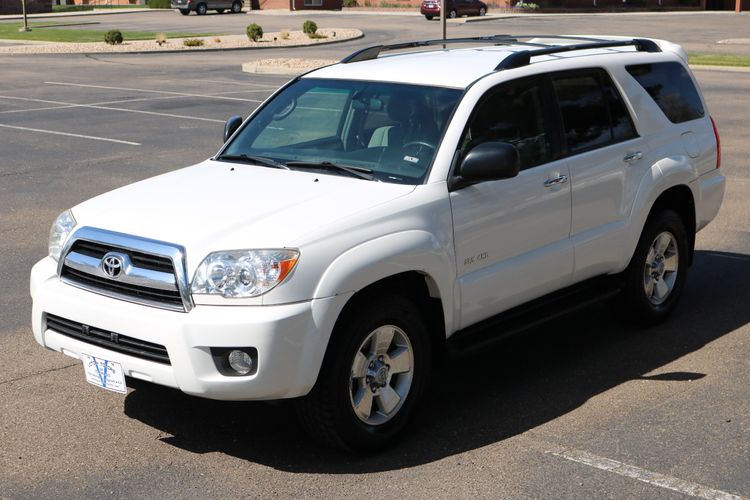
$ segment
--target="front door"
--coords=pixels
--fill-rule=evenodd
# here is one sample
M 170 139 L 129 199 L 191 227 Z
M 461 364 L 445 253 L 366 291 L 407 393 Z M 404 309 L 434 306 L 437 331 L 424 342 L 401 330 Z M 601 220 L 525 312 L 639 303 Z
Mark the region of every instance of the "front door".
M 478 104 L 462 141 L 462 155 L 477 144 L 489 140 L 499 140 L 513 144 L 519 152 L 522 170 L 516 178 L 484 182 L 453 191 L 450 196 L 453 214 L 454 231 L 461 310 L 461 329 L 510 308 L 570 284 L 573 272 L 573 249 L 569 238 L 571 218 L 571 193 L 570 174 L 565 160 L 557 159 L 558 139 L 546 110 L 552 110 L 551 88 L 545 79 L 528 78 L 504 84 L 489 91 Z

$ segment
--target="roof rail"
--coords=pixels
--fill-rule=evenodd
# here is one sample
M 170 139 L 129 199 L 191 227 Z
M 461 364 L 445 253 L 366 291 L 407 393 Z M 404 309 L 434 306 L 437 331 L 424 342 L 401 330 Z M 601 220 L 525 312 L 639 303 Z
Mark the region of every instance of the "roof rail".
M 487 43 L 497 45 L 519 45 L 533 47 L 533 49 L 515 52 L 506 57 L 494 70 L 498 71 L 516 68 L 530 64 L 531 57 L 580 50 L 626 46 L 635 46 L 636 50 L 648 52 L 661 52 L 659 46 L 652 40 L 639 38 L 622 40 L 610 40 L 588 37 L 560 35 L 502 35 L 417 41 L 368 47 L 355 52 L 339 61 L 344 64 L 375 59 L 379 56 L 381 52 L 395 50 L 442 45 L 466 43 Z M 574 40 L 584 42 L 568 45 L 555 45 L 533 42 L 524 42 L 519 40 L 527 38 Z
M 512 53 L 504 59 L 496 66 L 495 71 L 511 69 L 529 65 L 531 57 L 545 55 L 582 50 L 627 46 L 635 46 L 636 50 L 654 53 L 655 52 L 661 52 L 660 48 L 654 41 L 647 39 L 633 39 L 627 40 L 600 41 L 568 45 L 557 45 L 531 50 L 525 50 Z
M 385 51 L 441 45 L 461 43 L 481 43 L 504 44 L 517 43 L 516 39 L 510 35 L 491 35 L 478 37 L 458 38 L 417 41 L 386 45 L 377 45 L 365 48 L 355 52 L 344 58 L 340 62 L 344 64 L 349 63 L 375 59 L 381 52 Z

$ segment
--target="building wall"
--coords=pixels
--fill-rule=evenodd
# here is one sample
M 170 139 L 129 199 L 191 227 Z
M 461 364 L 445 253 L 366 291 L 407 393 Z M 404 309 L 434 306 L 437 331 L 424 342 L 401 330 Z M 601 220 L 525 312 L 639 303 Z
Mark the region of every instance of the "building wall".
M 341 10 L 342 6 L 342 0 L 291 0 L 292 10 Z
M 26 0 L 26 10 L 27 14 L 40 13 L 47 13 L 52 11 L 52 0 Z M 22 14 L 22 7 L 21 0 L 0 0 L 0 14 Z

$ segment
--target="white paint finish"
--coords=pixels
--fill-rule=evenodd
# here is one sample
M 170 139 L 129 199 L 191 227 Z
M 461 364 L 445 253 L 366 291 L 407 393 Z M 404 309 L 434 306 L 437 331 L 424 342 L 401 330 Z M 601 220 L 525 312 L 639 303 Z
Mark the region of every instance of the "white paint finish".
M 46 130 L 26 127 L 6 125 L 7 124 L 0 124 L 0 127 L 11 129 L 48 134 L 87 139 L 108 142 L 130 145 L 136 146 L 140 146 L 140 143 L 115 139 L 103 137 L 92 136 L 56 131 Z
M 465 327 L 523 302 L 570 284 L 573 268 L 573 253 L 569 238 L 571 210 L 570 183 L 545 188 L 544 181 L 562 174 L 570 176 L 566 162 L 563 160 L 521 171 L 515 178 L 477 184 L 452 192 L 450 196 L 453 214 L 457 275 L 461 292 L 461 328 Z
M 552 449 L 546 451 L 546 453 L 577 463 L 630 478 L 661 488 L 677 492 L 684 495 L 711 500 L 746 500 L 744 497 L 671 476 L 647 470 L 639 467 L 596 455 L 588 452 L 570 448 L 557 446 Z
M 176 92 L 137 88 L 131 88 L 85 84 L 48 81 L 44 84 L 64 86 L 70 86 L 88 88 L 94 88 L 110 90 L 127 91 L 142 93 L 153 93 L 191 97 L 196 97 L 208 99 L 239 101 L 259 103 L 264 102 L 261 100 L 247 99 L 243 98 L 220 96 L 200 94 Z

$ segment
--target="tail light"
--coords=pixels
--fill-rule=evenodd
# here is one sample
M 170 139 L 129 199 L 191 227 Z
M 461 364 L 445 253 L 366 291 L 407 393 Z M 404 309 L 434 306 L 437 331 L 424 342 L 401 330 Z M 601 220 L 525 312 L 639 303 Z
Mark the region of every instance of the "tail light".
M 716 168 L 720 168 L 721 164 L 721 149 L 720 138 L 718 130 L 714 120 L 712 117 L 710 117 L 716 141 L 717 153 L 717 157 Z

